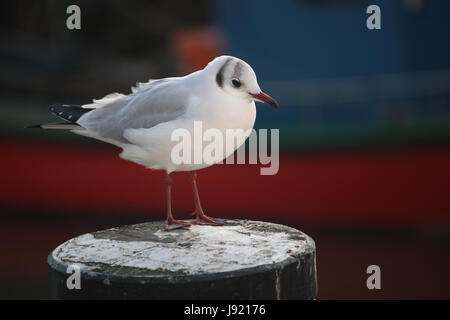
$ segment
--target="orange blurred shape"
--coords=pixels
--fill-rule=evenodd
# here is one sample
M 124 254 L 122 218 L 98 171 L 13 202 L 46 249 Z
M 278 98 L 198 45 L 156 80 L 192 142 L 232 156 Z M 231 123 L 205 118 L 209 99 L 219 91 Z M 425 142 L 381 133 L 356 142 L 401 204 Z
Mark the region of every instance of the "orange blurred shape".
M 171 40 L 171 45 L 174 51 L 178 61 L 178 67 L 181 73 L 186 74 L 204 68 L 207 64 L 209 62 L 217 56 L 222 55 L 224 51 L 224 41 L 222 35 L 215 27 L 206 27 L 184 28 L 173 33 Z

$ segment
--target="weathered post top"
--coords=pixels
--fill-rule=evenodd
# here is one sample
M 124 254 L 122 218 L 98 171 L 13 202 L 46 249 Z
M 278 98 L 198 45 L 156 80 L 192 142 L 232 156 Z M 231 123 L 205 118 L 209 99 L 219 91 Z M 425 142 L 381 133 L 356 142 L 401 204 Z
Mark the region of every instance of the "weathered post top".
M 162 222 L 153 222 L 124 226 L 82 235 L 72 239 L 58 246 L 48 257 L 51 290 L 53 298 L 104 298 L 183 299 L 315 299 L 317 294 L 317 287 L 314 242 L 309 236 L 295 229 L 285 226 L 271 223 L 245 220 L 225 220 L 225 226 L 216 226 L 194 225 L 189 229 L 181 229 L 168 232 L 164 231 Z M 68 285 L 74 264 L 80 271 L 80 289 Z

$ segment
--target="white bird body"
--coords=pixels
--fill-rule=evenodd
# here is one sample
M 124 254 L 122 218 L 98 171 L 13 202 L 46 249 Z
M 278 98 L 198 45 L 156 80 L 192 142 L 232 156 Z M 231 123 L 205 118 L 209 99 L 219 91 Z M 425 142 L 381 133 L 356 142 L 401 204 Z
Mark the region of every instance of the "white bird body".
M 172 149 L 179 142 L 171 140 L 172 131 L 182 128 L 190 132 L 191 137 L 194 137 L 194 121 L 202 121 L 203 132 L 210 128 L 218 129 L 222 133 L 223 157 L 220 161 L 226 158 L 245 142 L 254 125 L 256 117 L 256 108 L 253 99 L 243 99 L 239 96 L 231 95 L 218 86 L 214 78 L 221 63 L 217 64 L 183 77 L 154 80 L 140 84 L 130 95 L 112 94 L 83 107 L 96 109 L 81 116 L 77 122 L 84 129 L 72 130 L 77 133 L 111 143 L 122 148 L 121 157 L 140 164 L 152 169 L 160 169 L 168 172 L 197 170 L 213 165 L 209 162 L 175 164 L 171 159 Z M 238 136 L 234 150 L 226 150 L 226 133 L 227 129 L 241 129 L 248 134 Z M 124 139 L 117 139 L 114 134 L 101 134 L 108 131 L 103 128 L 102 123 L 113 132 L 117 132 L 116 126 Z M 150 121 L 157 118 L 160 122 L 152 126 L 146 127 L 146 115 Z M 155 107 L 151 109 L 154 100 L 166 102 L 158 104 L 167 108 Z M 127 127 L 127 118 L 134 122 L 132 126 Z M 143 108 L 147 109 L 144 116 L 138 117 Z M 204 148 L 209 142 L 203 141 L 203 145 L 195 147 Z M 194 143 L 191 143 L 191 154 L 194 154 Z M 166 105 L 168 100 L 172 105 Z M 125 128 L 121 131 L 122 123 Z M 130 117 L 135 113 L 137 117 Z M 139 119 L 143 123 L 139 126 Z

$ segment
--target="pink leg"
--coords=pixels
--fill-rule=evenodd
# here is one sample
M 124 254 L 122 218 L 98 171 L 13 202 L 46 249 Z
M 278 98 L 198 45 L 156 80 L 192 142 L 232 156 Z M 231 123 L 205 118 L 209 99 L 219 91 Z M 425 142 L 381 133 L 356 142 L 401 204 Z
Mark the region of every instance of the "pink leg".
M 167 217 L 165 225 L 165 230 L 168 231 L 175 229 L 182 228 L 189 228 L 190 224 L 187 222 L 179 220 L 176 220 L 173 218 L 171 204 L 171 194 L 172 180 L 169 175 L 170 174 L 166 173 L 166 180 L 167 202 Z
M 208 224 L 221 226 L 224 224 L 222 223 L 217 221 L 205 215 L 202 208 L 200 201 L 198 190 L 196 182 L 197 174 L 196 176 L 196 171 L 192 171 L 188 174 L 190 174 L 190 179 L 193 190 L 194 196 L 195 206 L 195 210 L 192 215 L 196 217 L 196 224 Z

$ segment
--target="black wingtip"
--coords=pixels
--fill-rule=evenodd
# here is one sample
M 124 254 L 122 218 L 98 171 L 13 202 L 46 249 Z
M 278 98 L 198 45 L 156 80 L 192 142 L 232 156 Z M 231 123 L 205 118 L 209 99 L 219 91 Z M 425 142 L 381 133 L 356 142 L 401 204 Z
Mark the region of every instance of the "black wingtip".
M 49 111 L 53 114 L 63 119 L 72 123 L 76 123 L 77 120 L 84 114 L 93 110 L 92 108 L 84 108 L 80 106 L 76 105 L 62 104 L 53 104 L 49 106 Z
M 38 124 L 40 125 L 33 125 L 25 126 L 25 128 L 42 128 L 42 125 Z

